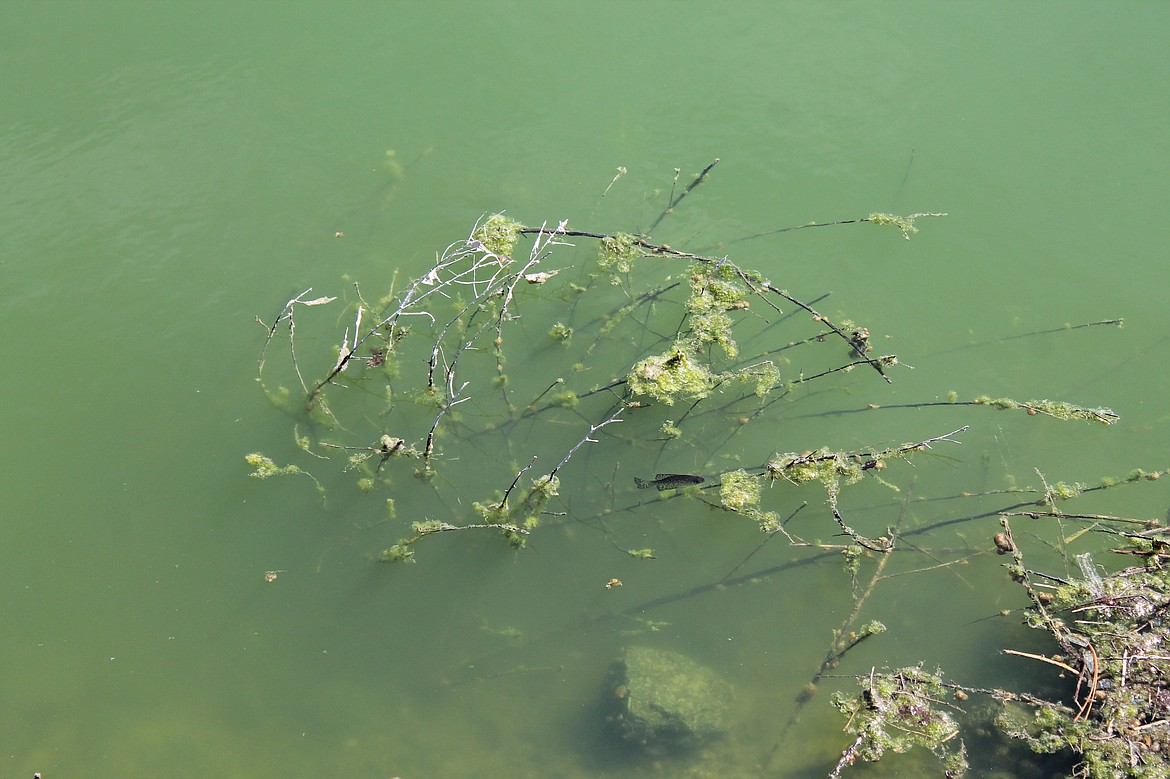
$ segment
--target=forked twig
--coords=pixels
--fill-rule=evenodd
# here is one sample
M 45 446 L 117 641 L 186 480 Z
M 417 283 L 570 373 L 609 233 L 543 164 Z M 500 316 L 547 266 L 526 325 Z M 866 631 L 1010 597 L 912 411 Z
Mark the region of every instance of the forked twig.
M 896 364 L 897 360 L 895 356 L 884 356 L 877 359 L 871 358 L 856 350 L 856 339 L 852 336 L 847 334 L 825 316 L 821 314 L 809 304 L 805 303 L 794 297 L 784 290 L 779 289 L 769 282 L 764 282 L 761 286 L 774 294 L 778 295 L 813 315 L 814 321 L 824 324 L 835 334 L 853 348 L 855 354 L 877 371 L 888 384 L 892 381 L 885 373 L 883 366 Z
M 621 422 L 620 416 L 626 407 L 622 406 L 603 422 L 596 424 L 591 424 L 589 432 L 581 440 L 577 442 L 547 476 L 547 478 L 550 482 L 554 478 L 561 468 L 565 466 L 580 447 L 587 443 L 598 443 L 598 441 L 591 436 L 601 429 L 608 425 Z
M 655 228 L 662 222 L 665 217 L 672 213 L 674 209 L 689 193 L 703 182 L 708 174 L 721 159 L 715 158 L 712 162 L 707 165 L 682 191 L 678 196 L 671 200 L 667 206 L 648 228 L 647 233 L 652 233 Z

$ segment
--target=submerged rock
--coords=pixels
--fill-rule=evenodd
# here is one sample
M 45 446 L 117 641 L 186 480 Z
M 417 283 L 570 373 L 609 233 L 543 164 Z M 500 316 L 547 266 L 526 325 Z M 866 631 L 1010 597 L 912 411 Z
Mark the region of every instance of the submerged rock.
M 668 750 L 691 749 L 720 734 L 725 729 L 732 691 L 731 685 L 718 674 L 677 652 L 643 647 L 629 647 L 615 666 L 611 691 L 614 709 L 611 719 L 617 733 L 627 742 L 652 750 Z

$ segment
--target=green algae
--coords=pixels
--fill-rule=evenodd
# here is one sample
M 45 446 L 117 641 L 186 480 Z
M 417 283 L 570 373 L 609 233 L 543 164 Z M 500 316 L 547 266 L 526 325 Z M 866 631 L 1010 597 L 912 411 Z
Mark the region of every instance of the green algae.
M 523 225 L 499 213 L 495 213 L 484 220 L 472 233 L 472 239 L 480 242 L 492 254 L 503 257 L 510 257 L 519 238 Z
M 627 376 L 629 389 L 636 396 L 646 396 L 672 406 L 678 399 L 691 400 L 705 398 L 715 386 L 715 376 L 707 365 L 687 350 L 684 344 L 676 343 L 666 352 L 648 357 L 636 363 Z
M 752 475 L 741 469 L 724 473 L 721 478 L 720 493 L 720 503 L 727 510 L 741 513 L 756 509 L 760 503 L 761 495 L 761 485 L 759 477 Z
M 893 226 L 899 229 L 905 238 L 909 239 L 911 235 L 918 233 L 919 229 L 914 225 L 913 218 L 881 213 L 871 213 L 865 220 L 877 225 Z
M 269 457 L 260 453 L 251 453 L 245 456 L 245 462 L 254 469 L 248 476 L 263 480 L 277 476 L 290 475 L 302 475 L 310 479 L 314 484 L 323 506 L 326 498 L 326 492 L 324 487 L 318 479 L 311 473 L 294 464 L 279 466 Z
M 569 390 L 567 390 L 550 396 L 549 401 L 550 405 L 557 406 L 568 409 L 576 408 L 579 404 L 580 398 L 578 394 Z
M 574 329 L 562 322 L 556 322 L 548 332 L 548 336 L 553 340 L 567 347 L 571 341 Z
M 915 220 L 922 217 L 942 217 L 948 215 L 944 213 L 916 213 L 902 216 L 884 213 L 873 213 L 858 221 L 867 222 L 882 226 L 892 226 L 898 228 L 905 239 L 909 240 L 911 236 L 918 233 L 919 229 L 915 224 Z
M 627 233 L 617 233 L 601 238 L 598 242 L 598 264 L 603 270 L 623 274 L 630 273 L 636 260 L 643 255 L 637 237 Z
M 831 698 L 832 705 L 847 717 L 846 730 L 856 736 L 854 743 L 846 752 L 833 775 L 838 775 L 842 767 L 858 759 L 868 762 L 877 761 L 888 752 L 903 753 L 916 748 L 926 748 L 938 757 L 945 777 L 962 777 L 968 769 L 965 746 L 959 735 L 960 729 L 954 715 L 944 702 L 951 696 L 939 672 L 927 672 L 919 665 L 857 678 L 862 690 L 854 697 L 837 691 Z
M 784 479 L 794 484 L 801 484 L 813 481 L 830 484 L 842 481 L 846 484 L 854 484 L 863 477 L 863 468 L 856 455 L 844 452 L 833 452 L 827 447 L 823 447 L 815 452 L 776 454 L 765 463 L 765 472 L 770 480 Z
M 971 401 L 972 405 L 982 405 L 1001 410 L 1023 410 L 1031 415 L 1042 414 L 1066 421 L 1092 421 L 1107 425 L 1111 425 L 1118 421 L 1119 417 L 1113 410 L 1104 407 L 1088 408 L 1062 401 L 1053 401 L 1044 399 L 1022 402 L 1007 398 L 993 398 L 982 394 Z
M 1030 582 L 1031 574 L 1015 563 L 1016 578 L 1026 584 L 1034 600 L 1024 621 L 1031 627 L 1047 631 L 1059 647 L 1062 660 L 1079 674 L 1078 688 L 1071 706 L 1034 704 L 1030 716 L 1006 709 L 999 723 L 1008 735 L 1026 742 L 1034 751 L 1048 753 L 1069 748 L 1081 759 L 1076 775 L 1098 779 L 1170 777 L 1170 696 L 1166 684 L 1170 661 L 1163 648 L 1170 643 L 1170 621 L 1164 617 L 1170 598 L 1170 532 L 1161 526 L 1138 535 L 1123 534 L 1124 546 L 1119 551 L 1138 563 L 1103 574 L 1088 552 L 1075 557 L 1080 574 L 1045 590 L 1042 598 Z

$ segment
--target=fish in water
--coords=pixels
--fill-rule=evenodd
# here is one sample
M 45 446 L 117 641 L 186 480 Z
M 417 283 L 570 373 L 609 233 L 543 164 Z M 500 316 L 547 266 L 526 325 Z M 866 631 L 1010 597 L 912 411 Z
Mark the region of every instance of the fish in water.
M 645 489 L 653 487 L 660 491 L 685 487 L 699 484 L 705 481 L 704 477 L 686 474 L 670 474 L 658 473 L 653 480 L 645 480 L 634 476 L 634 481 L 638 489 Z

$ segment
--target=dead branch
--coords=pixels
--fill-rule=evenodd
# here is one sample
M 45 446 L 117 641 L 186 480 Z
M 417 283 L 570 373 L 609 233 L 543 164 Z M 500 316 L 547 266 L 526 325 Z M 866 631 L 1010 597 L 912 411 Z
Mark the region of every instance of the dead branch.
M 908 224 L 910 229 L 902 229 L 905 237 L 909 237 L 909 233 L 913 228 L 913 220 L 922 217 L 942 217 L 948 215 L 944 213 L 916 213 L 901 217 L 894 217 L 884 214 L 872 214 L 866 217 L 851 219 L 822 222 L 811 222 L 799 225 L 790 226 L 729 240 L 727 244 L 740 242 L 802 229 L 863 223 L 894 224 L 900 226 L 896 220 L 903 220 Z
M 1079 674 L 1078 670 L 1056 659 L 1033 653 L 1010 649 L 1003 649 L 1002 652 L 1006 654 L 1028 658 L 1056 666 L 1075 675 Z
M 870 550 L 885 553 L 891 551 L 894 545 L 894 539 L 889 536 L 882 536 L 876 539 L 869 538 L 858 533 L 846 524 L 838 506 L 839 485 L 835 483 L 828 486 L 827 491 L 831 513 L 844 533 L 860 546 Z
M 672 213 L 674 209 L 690 192 L 703 183 L 707 175 L 720 160 L 719 158 L 715 158 L 712 162 L 707 165 L 683 190 L 677 197 L 670 201 L 666 208 L 663 211 L 653 222 L 647 230 L 648 233 L 652 233 L 655 228 L 662 222 L 665 217 Z
M 814 321 L 825 324 L 829 329 L 846 343 L 866 363 L 875 369 L 888 384 L 892 381 L 885 373 L 882 365 L 891 365 L 896 363 L 896 357 L 891 355 L 877 359 L 867 357 L 856 350 L 856 339 L 851 335 L 846 333 L 825 316 L 821 314 L 810 305 L 792 296 L 784 290 L 779 289 L 769 282 L 765 281 L 760 286 L 798 306 L 813 315 Z
M 860 748 L 867 739 L 869 734 L 864 731 L 862 731 L 848 748 L 844 750 L 840 759 L 832 771 L 827 775 L 827 779 L 839 779 L 841 773 L 844 768 L 854 763 Z
M 1056 518 L 1074 520 L 1104 521 L 1136 524 L 1148 528 L 1158 529 L 1161 525 L 1157 519 L 1140 519 L 1099 514 L 1072 514 L 1057 512 L 1014 511 L 1000 513 L 1004 516 L 1024 516 L 1032 519 L 1049 518 Z
M 1083 323 L 1075 325 L 1065 325 L 1061 327 L 1042 329 L 1025 333 L 1001 337 L 929 353 L 924 356 L 932 356 L 957 352 L 991 345 L 995 345 L 1015 340 L 1073 331 L 1085 328 L 1101 326 L 1113 326 L 1121 329 L 1124 325 L 1124 318 L 1117 318 Z
M 797 721 L 803 708 L 813 696 L 822 677 L 830 670 L 837 667 L 845 654 L 866 639 L 885 630 L 884 626 L 876 622 L 856 632 L 852 629 L 864 605 L 881 579 L 884 569 L 892 556 L 888 554 L 881 554 L 865 589 L 855 598 L 850 612 L 842 622 L 820 665 L 805 688 L 807 694 L 802 694 L 765 761 L 765 765 L 770 765 L 788 732 Z M 894 549 L 894 540 L 904 519 L 911 497 L 911 490 L 907 490 L 894 526 L 890 530 L 890 537 L 883 552 Z M 850 753 L 848 749 L 842 759 Z M 844 764 L 838 763 L 838 769 Z
M 574 445 L 564 457 L 552 470 L 546 477 L 550 481 L 554 478 L 561 468 L 565 466 L 580 447 L 587 443 L 597 443 L 598 441 L 590 437 L 601 429 L 608 425 L 621 422 L 620 415 L 626 410 L 624 405 L 620 407 L 604 421 L 594 425 L 590 425 L 590 430 L 583 438 Z

